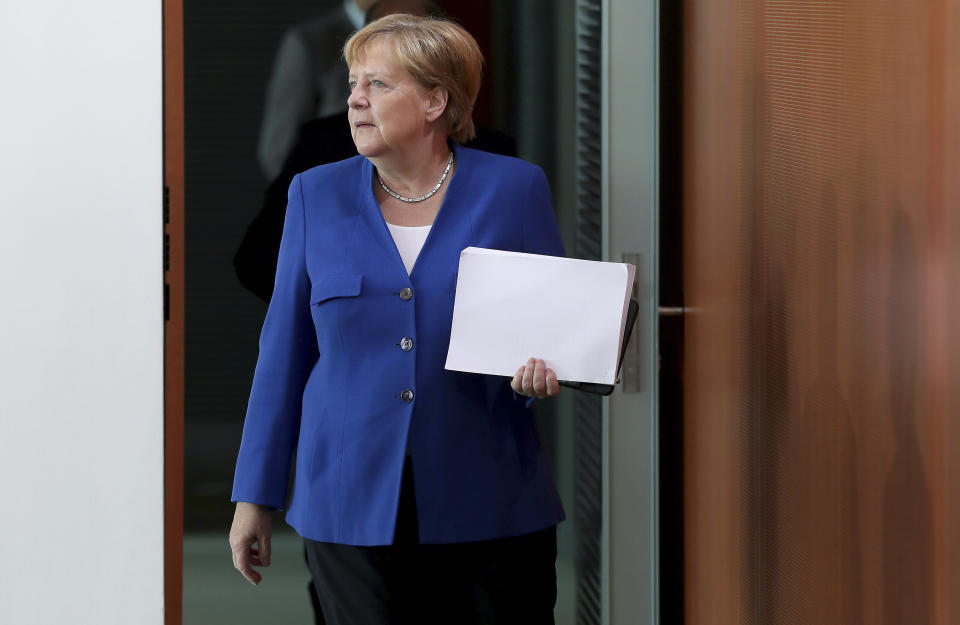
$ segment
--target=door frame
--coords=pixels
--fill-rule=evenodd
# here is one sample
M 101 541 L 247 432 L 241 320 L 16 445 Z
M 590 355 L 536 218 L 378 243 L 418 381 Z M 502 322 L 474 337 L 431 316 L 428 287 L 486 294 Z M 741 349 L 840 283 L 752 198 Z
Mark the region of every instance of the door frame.
M 163 0 L 163 11 L 164 187 L 164 413 L 164 625 L 181 625 L 182 619 L 184 466 L 185 317 L 184 294 L 185 231 L 184 222 L 185 177 L 183 25 L 183 0 Z
M 641 305 L 633 339 L 637 341 L 635 367 L 623 369 L 620 387 L 603 405 L 604 529 L 602 547 L 604 579 L 604 623 L 659 624 L 660 617 L 659 556 L 659 428 L 658 319 L 659 297 L 659 81 L 660 9 L 658 0 L 605 0 L 603 8 L 602 110 L 603 162 L 603 259 L 621 263 L 637 257 L 636 296 Z

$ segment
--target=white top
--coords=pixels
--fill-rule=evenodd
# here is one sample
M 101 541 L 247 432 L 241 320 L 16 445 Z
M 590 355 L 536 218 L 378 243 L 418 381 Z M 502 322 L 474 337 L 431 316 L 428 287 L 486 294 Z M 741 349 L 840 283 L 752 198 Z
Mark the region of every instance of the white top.
M 414 265 L 431 229 L 432 225 L 420 226 L 401 226 L 387 223 L 387 225 L 402 259 L 408 274 L 412 273 Z

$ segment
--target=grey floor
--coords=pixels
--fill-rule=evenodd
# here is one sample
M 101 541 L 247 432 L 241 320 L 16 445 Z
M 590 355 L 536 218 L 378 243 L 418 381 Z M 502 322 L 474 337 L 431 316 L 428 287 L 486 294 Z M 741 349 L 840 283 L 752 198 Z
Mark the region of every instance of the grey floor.
M 263 571 L 263 581 L 255 588 L 233 569 L 226 533 L 190 533 L 184 536 L 183 625 L 311 625 L 312 613 L 306 589 L 309 576 L 303 559 L 301 538 L 286 528 L 276 527 L 272 542 L 272 565 Z M 556 612 L 556 625 L 573 625 L 573 572 L 568 559 L 562 555 L 558 560 L 558 598 Z

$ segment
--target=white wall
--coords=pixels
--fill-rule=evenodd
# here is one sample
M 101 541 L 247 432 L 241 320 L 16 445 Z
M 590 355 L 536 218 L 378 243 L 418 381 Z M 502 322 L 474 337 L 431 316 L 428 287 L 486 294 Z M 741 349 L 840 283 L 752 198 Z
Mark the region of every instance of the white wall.
M 162 61 L 160 0 L 36 0 L 17 2 L 0 1 L 0 497 L 0 623 L 160 624 L 163 610 L 162 405 Z

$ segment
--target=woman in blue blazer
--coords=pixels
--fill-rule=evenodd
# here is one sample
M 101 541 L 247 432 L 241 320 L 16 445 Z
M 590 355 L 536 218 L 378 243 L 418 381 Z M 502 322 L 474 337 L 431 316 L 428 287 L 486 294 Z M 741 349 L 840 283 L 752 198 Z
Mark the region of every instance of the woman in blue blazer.
M 460 251 L 469 246 L 552 255 L 564 255 L 547 183 L 541 169 L 520 160 L 467 149 L 457 145 L 473 136 L 472 109 L 479 88 L 482 58 L 474 39 L 457 24 L 395 14 L 370 24 L 349 39 L 344 52 L 350 71 L 349 121 L 359 156 L 299 173 L 291 184 L 273 295 L 261 335 L 260 351 L 246 417 L 232 498 L 238 504 L 230 538 L 235 566 L 254 584 L 261 575 L 251 567 L 269 565 L 270 509 L 287 509 L 286 519 L 307 541 L 308 561 L 328 623 L 551 623 L 555 594 L 556 526 L 565 516 L 528 407 L 529 399 L 559 393 L 555 374 L 534 358 L 519 368 L 513 380 L 445 370 Z M 289 466 L 296 450 L 293 492 L 287 493 Z

